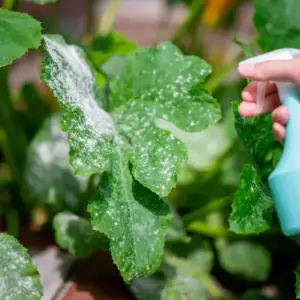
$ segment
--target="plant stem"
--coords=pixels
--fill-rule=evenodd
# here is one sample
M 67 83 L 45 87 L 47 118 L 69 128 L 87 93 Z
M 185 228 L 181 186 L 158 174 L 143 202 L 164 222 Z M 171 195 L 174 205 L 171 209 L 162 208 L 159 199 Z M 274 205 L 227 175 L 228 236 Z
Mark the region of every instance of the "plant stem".
M 1 99 L 0 120 L 0 124 L 4 131 L 4 138 L 2 144 L 4 154 L 7 162 L 17 182 L 20 187 L 22 186 L 22 178 L 26 154 L 28 143 L 25 131 L 19 122 L 13 108 L 11 100 L 11 96 L 9 91 L 8 80 L 8 67 L 0 68 L 0 81 Z
M 110 32 L 111 32 L 112 29 L 116 20 L 117 15 L 121 2 L 121 0 L 111 0 L 109 5 L 107 9 L 103 15 L 100 23 L 98 32 L 100 35 L 104 35 Z
M 190 213 L 183 216 L 182 220 L 185 226 L 194 221 L 202 218 L 209 214 L 220 210 L 228 206 L 232 203 L 232 195 L 226 197 L 208 202 L 206 205 Z
M 208 91 L 213 94 L 216 90 L 221 84 L 230 72 L 237 67 L 238 64 L 242 57 L 242 52 L 241 52 L 230 61 L 226 64 L 224 65 L 208 79 L 205 86 Z
M 16 238 L 18 238 L 19 232 L 19 214 L 16 210 L 12 209 L 9 209 L 6 213 L 6 218 L 7 232 L 8 234 L 13 236 Z

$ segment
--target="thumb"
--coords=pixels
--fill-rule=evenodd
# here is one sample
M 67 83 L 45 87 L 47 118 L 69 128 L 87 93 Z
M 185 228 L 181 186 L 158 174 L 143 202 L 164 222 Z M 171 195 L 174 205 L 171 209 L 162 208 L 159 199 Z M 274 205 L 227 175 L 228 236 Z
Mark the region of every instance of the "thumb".
M 263 62 L 252 65 L 240 65 L 238 71 L 242 76 L 255 81 L 288 81 L 296 84 L 300 84 L 300 58 L 290 60 L 272 61 Z

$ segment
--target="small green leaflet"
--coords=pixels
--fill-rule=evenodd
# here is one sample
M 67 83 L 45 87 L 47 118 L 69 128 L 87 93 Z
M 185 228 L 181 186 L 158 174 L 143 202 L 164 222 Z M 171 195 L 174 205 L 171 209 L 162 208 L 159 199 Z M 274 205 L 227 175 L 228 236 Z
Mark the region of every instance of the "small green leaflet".
M 57 1 L 60 1 L 58 0 L 24 0 L 30 2 L 35 2 L 35 3 L 43 5 L 44 4 L 53 3 Z
M 239 101 L 235 101 L 233 104 L 233 109 L 235 121 L 235 126 L 239 137 L 243 143 L 246 148 L 250 153 L 253 157 L 255 163 L 259 170 L 260 175 L 265 179 L 273 170 L 280 158 L 282 151 L 282 146 L 279 142 L 275 141 L 272 131 L 272 119 L 270 114 L 266 114 L 255 118 L 244 118 L 239 115 L 238 109 Z
M 68 212 L 61 212 L 54 217 L 53 224 L 56 240 L 60 247 L 69 251 L 73 255 L 79 257 L 87 257 L 97 250 L 104 249 L 109 249 L 109 245 L 108 240 L 105 236 L 97 231 L 93 230 L 91 225 L 87 220 L 76 215 Z
M 265 1 L 255 0 L 254 3 L 255 8 L 254 19 L 254 24 L 259 35 L 259 43 L 263 51 L 269 51 L 284 48 L 300 48 L 300 25 L 299 4 L 299 0 L 263 0 Z
M 218 103 L 203 89 L 203 81 L 210 72 L 210 67 L 200 58 L 183 56 L 176 47 L 169 43 L 164 43 L 157 48 L 142 49 L 126 57 L 123 73 L 111 83 L 111 103 L 114 110 L 110 116 L 101 108 L 97 86 L 94 74 L 87 62 L 83 51 L 74 46 L 68 46 L 59 38 L 45 37 L 45 47 L 48 55 L 44 62 L 43 81 L 51 88 L 63 111 L 62 128 L 68 132 L 69 138 L 71 163 L 77 174 L 88 175 L 105 171 L 111 171 L 107 178 L 103 180 L 99 192 L 91 201 L 88 209 L 91 215 L 92 223 L 94 227 L 108 236 L 113 257 L 125 279 L 129 280 L 135 276 L 152 274 L 159 265 L 163 254 L 164 238 L 171 219 L 167 205 L 154 194 L 150 190 L 161 196 L 167 195 L 175 185 L 178 169 L 187 158 L 185 146 L 167 131 L 156 126 L 157 119 L 167 119 L 183 129 L 190 131 L 199 131 L 218 121 L 220 114 Z M 131 169 L 134 176 L 143 186 L 134 180 L 131 175 Z
M 88 55 L 91 60 L 96 68 L 100 68 L 104 63 L 114 56 L 124 56 L 136 50 L 137 46 L 135 42 L 130 41 L 126 40 L 124 36 L 120 33 L 114 32 L 115 33 L 110 33 L 103 36 L 98 36 L 93 39 L 91 43 L 87 52 Z
M 168 206 L 152 192 L 144 187 L 136 181 L 134 181 L 130 173 L 128 162 L 128 158 L 118 151 L 113 155 L 112 164 L 112 174 L 107 176 L 102 177 L 100 188 L 98 193 L 94 195 L 88 206 L 88 210 L 91 215 L 91 221 L 94 228 L 106 234 L 110 240 L 110 247 L 114 261 L 122 274 L 125 280 L 128 281 L 137 276 L 146 276 L 154 273 L 161 263 L 164 247 L 164 239 L 169 225 L 171 221 L 171 217 Z
M 2 67 L 11 64 L 15 59 L 19 58 L 25 54 L 29 49 L 34 48 L 38 48 L 40 44 L 41 38 L 41 27 L 40 23 L 30 16 L 26 14 L 11 11 L 0 8 L 0 38 L 1 42 L 0 55 L 0 67 Z
M 41 204 L 46 206 L 53 211 L 59 211 L 65 209 L 75 211 L 78 209 L 80 196 L 83 190 L 85 178 L 78 178 L 73 174 L 68 161 L 68 150 L 69 152 L 68 139 L 66 133 L 62 132 L 59 125 L 59 116 L 53 116 L 47 119 L 40 131 L 36 134 L 29 147 L 27 154 L 27 160 L 24 179 L 27 192 L 29 197 L 34 204 Z
M 223 268 L 230 273 L 234 275 L 240 276 L 248 280 L 253 281 L 263 281 L 267 279 L 269 275 L 271 267 L 271 260 L 269 252 L 265 248 L 260 245 L 257 245 L 253 243 L 241 241 L 242 242 L 236 242 L 228 245 L 222 249 L 219 255 L 220 262 Z
M 21 299 L 28 300 L 40 300 L 42 297 L 42 287 L 38 272 L 36 268 L 32 263 L 29 255 L 24 247 L 14 238 L 4 233 L 0 233 L 0 283 L 1 281 L 0 290 L 0 299 L 4 299 L 17 300 Z
M 261 179 L 256 170 L 253 166 L 246 165 L 240 177 L 240 183 L 234 199 L 232 210 L 229 221 L 230 225 L 230 230 L 236 233 L 243 234 L 257 234 L 265 231 L 270 228 L 272 218 L 273 206 L 273 202 L 270 196 L 267 195 L 261 182 Z

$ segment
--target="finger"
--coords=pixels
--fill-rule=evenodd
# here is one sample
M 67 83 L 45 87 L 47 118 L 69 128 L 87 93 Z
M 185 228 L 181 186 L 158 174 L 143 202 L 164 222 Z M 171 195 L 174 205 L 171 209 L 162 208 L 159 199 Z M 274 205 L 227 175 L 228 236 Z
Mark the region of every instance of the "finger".
M 239 113 L 244 117 L 254 117 L 258 115 L 273 111 L 276 107 L 277 108 L 280 103 L 278 98 L 278 94 L 276 92 L 265 97 L 264 103 L 262 108 L 259 114 L 257 112 L 257 105 L 255 102 L 243 101 L 239 106 Z
M 274 123 L 278 123 L 282 125 L 285 125 L 287 122 L 289 117 L 289 113 L 287 108 L 284 106 L 280 106 L 274 110 L 272 114 L 272 118 Z
M 242 92 L 242 97 L 244 101 L 251 102 L 256 102 L 257 88 L 257 82 L 251 82 Z M 277 93 L 277 89 L 276 84 L 268 82 L 266 86 L 266 96 L 273 93 Z
M 273 126 L 273 132 L 274 136 L 277 141 L 283 142 L 285 137 L 285 128 L 282 124 L 278 123 L 274 123 Z
M 269 61 L 255 64 L 255 65 L 246 65 L 241 64 L 238 69 L 240 74 L 245 77 L 253 80 L 260 81 L 287 81 L 292 82 L 296 84 L 300 84 L 300 58 L 285 61 L 284 60 L 278 61 Z

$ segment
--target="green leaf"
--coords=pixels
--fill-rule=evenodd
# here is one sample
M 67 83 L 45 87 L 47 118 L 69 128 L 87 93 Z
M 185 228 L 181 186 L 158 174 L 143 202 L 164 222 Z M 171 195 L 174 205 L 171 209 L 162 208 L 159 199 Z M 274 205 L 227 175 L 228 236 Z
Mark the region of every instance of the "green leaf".
M 164 247 L 164 241 L 167 229 L 171 221 L 171 216 L 167 205 L 154 194 L 133 179 L 130 173 L 127 156 L 122 156 L 118 150 L 113 156 L 112 163 L 112 174 L 107 176 L 103 176 L 99 190 L 91 200 L 88 206 L 88 210 L 91 215 L 91 221 L 94 228 L 104 233 L 110 240 L 110 247 L 114 261 L 122 274 L 125 280 L 128 281 L 137 276 L 145 276 L 153 274 L 160 264 L 162 259 Z
M 60 247 L 69 251 L 73 255 L 79 257 L 88 257 L 94 252 L 98 250 L 103 249 L 107 250 L 109 246 L 108 240 L 103 234 L 93 230 L 91 224 L 87 220 L 76 215 L 68 212 L 61 212 L 54 217 L 53 224 L 56 240 Z
M 40 44 L 41 38 L 41 27 L 40 23 L 27 14 L 20 13 L 7 10 L 0 8 L 0 22 L 1 26 L 0 35 L 1 44 L 0 53 L 0 67 L 2 67 L 10 64 L 16 59 L 24 55 L 29 49 L 34 48 L 38 48 Z
M 61 123 L 62 129 L 68 133 L 70 149 L 70 161 L 76 174 L 88 176 L 94 173 L 100 173 L 109 168 L 110 164 L 112 145 L 112 140 L 115 135 L 114 125 L 111 118 L 105 111 L 100 108 L 99 92 L 94 72 L 90 68 L 86 60 L 85 55 L 81 49 L 75 46 L 69 46 L 65 44 L 59 39 L 50 37 L 44 37 L 46 50 L 48 55 L 44 61 L 41 79 L 48 85 L 52 91 L 63 111 Z
M 114 56 L 124 56 L 136 50 L 137 49 L 137 45 L 135 42 L 126 40 L 124 36 L 120 33 L 114 32 L 115 33 L 110 33 L 103 36 L 98 36 L 93 39 L 90 45 L 90 48 L 87 53 L 89 57 L 95 66 L 99 68 L 107 61 Z
M 203 89 L 203 81 L 210 72 L 210 67 L 200 58 L 183 56 L 175 46 L 165 43 L 156 48 L 145 48 L 127 56 L 123 72 L 111 84 L 111 105 L 114 110 L 110 115 L 100 107 L 95 77 L 86 60 L 82 50 L 74 46 L 69 46 L 59 39 L 45 36 L 45 46 L 47 53 L 42 78 L 52 90 L 63 110 L 62 123 L 63 130 L 68 132 L 69 138 L 71 163 L 76 172 L 85 175 L 109 171 L 103 178 L 100 190 L 93 198 L 88 207 L 94 228 L 102 232 L 109 238 L 113 258 L 126 281 L 141 275 L 146 276 L 153 273 L 161 262 L 166 231 L 171 219 L 167 205 L 154 194 L 147 187 L 160 196 L 167 195 L 175 185 L 178 169 L 186 159 L 186 150 L 183 144 L 169 132 L 157 126 L 157 119 L 167 119 L 182 129 L 190 131 L 199 131 L 218 121 L 220 114 L 218 103 Z M 134 180 L 131 175 L 131 169 L 134 176 L 140 183 Z
M 45 205 L 53 211 L 59 211 L 63 209 L 67 209 L 75 212 L 79 205 L 80 196 L 85 186 L 86 179 L 76 177 L 72 172 L 68 160 L 68 151 L 69 151 L 67 135 L 60 129 L 58 116 L 53 116 L 48 118 L 41 129 L 30 144 L 27 155 L 27 163 L 25 171 L 25 186 L 28 195 L 32 203 Z
M 168 280 L 166 285 L 162 293 L 161 300 L 180 300 L 184 299 L 193 300 L 208 300 L 209 298 L 205 289 L 202 283 L 198 280 L 192 277 L 185 276 L 180 274 L 178 274 Z
M 271 260 L 269 252 L 263 247 L 249 242 L 240 241 L 242 242 L 236 242 L 228 245 L 220 250 L 219 257 L 221 265 L 226 271 L 234 275 L 236 275 L 252 281 L 263 281 L 267 279 L 269 275 L 271 267 Z
M 35 3 L 43 5 L 44 4 L 53 3 L 59 0 L 24 0 L 30 2 L 35 2 Z
M 253 118 L 244 118 L 239 115 L 238 109 L 239 101 L 235 101 L 233 104 L 233 108 L 235 120 L 235 126 L 239 137 L 248 151 L 249 151 L 253 158 L 260 172 L 260 174 L 265 180 L 273 170 L 280 158 L 282 150 L 282 146 L 279 142 L 275 141 L 272 131 L 272 126 L 273 122 L 270 114 L 266 114 L 259 117 Z
M 159 128 L 159 118 L 168 121 L 183 130 L 192 132 L 200 131 L 217 122 L 220 118 L 219 106 L 203 87 L 203 82 L 211 71 L 206 62 L 196 56 L 183 56 L 175 46 L 169 43 L 164 43 L 156 48 L 144 48 L 133 54 L 128 55 L 121 76 L 111 83 L 111 100 L 112 106 L 115 110 L 113 116 L 120 132 L 130 140 L 132 147 L 131 161 L 133 165 L 133 175 L 137 180 L 160 196 L 166 196 L 175 185 L 178 171 L 180 167 L 187 159 L 187 154 L 184 145 L 170 133 Z
M 299 0 L 293 0 L 284 1 L 280 0 L 264 0 L 266 1 L 255 0 L 254 3 L 255 7 L 254 20 L 254 24 L 259 35 L 259 43 L 263 51 L 269 51 L 284 48 L 300 48 L 300 17 L 298 13 L 299 5 Z
M 272 219 L 273 206 L 273 202 L 270 196 L 267 195 L 261 182 L 261 179 L 254 167 L 247 165 L 244 169 L 240 177 L 240 183 L 234 199 L 232 210 L 229 221 L 230 225 L 230 230 L 236 233 L 243 234 L 257 234 L 265 231 L 270 228 Z
M 14 238 L 4 233 L 0 233 L 0 279 L 1 283 L 0 288 L 0 299 L 21 300 L 40 300 L 42 297 L 42 287 L 38 272 L 36 268 L 32 263 L 29 255 L 26 249 Z

